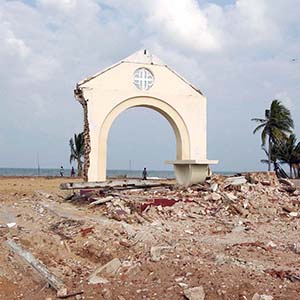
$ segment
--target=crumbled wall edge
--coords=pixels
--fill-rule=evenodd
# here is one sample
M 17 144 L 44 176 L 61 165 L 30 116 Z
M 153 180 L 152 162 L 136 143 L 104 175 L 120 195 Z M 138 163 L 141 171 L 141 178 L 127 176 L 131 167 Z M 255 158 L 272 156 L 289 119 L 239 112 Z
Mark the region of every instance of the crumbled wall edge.
M 90 165 L 90 154 L 91 150 L 90 141 L 90 133 L 88 117 L 88 108 L 87 103 L 88 99 L 85 99 L 83 93 L 82 89 L 77 85 L 75 90 L 74 91 L 74 96 L 77 101 L 82 105 L 84 114 L 84 139 L 85 147 L 84 160 L 83 177 L 84 181 L 88 181 L 88 172 Z

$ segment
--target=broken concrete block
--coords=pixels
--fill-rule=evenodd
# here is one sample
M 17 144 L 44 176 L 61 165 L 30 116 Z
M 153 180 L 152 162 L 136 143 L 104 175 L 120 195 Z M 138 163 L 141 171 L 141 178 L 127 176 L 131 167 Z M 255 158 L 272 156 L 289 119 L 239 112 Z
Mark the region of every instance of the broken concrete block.
M 265 295 L 261 295 L 257 293 L 252 297 L 252 300 L 272 300 L 273 298 L 273 296 Z
M 293 217 L 297 217 L 298 216 L 298 212 L 291 212 L 290 211 L 289 216 Z
M 157 262 L 158 261 L 161 259 L 162 250 L 161 247 L 151 247 L 150 252 L 151 261 Z
M 245 227 L 243 226 L 237 225 L 239 226 L 235 226 L 232 230 L 232 232 L 238 233 L 241 232 L 245 231 Z
M 106 284 L 110 282 L 106 279 L 106 278 L 95 275 L 96 276 L 90 276 L 89 280 L 88 281 L 89 284 Z
M 184 296 L 189 300 L 204 300 L 205 298 L 205 294 L 204 290 L 202 286 L 198 286 L 200 287 L 196 287 L 185 289 L 184 292 Z
M 221 195 L 215 192 L 214 191 L 211 195 L 211 199 L 215 201 L 217 201 L 221 199 L 222 198 Z
M 111 196 L 107 196 L 109 197 L 99 198 L 93 198 L 93 200 L 96 200 L 92 202 L 88 205 L 91 207 L 101 204 L 111 201 L 115 198 Z
M 96 269 L 89 277 L 89 282 L 92 283 L 107 283 L 105 278 L 103 278 L 99 275 L 103 275 L 103 274 L 111 277 L 115 275 L 121 266 L 121 261 L 117 258 L 115 258 L 106 264 Z
M 227 200 L 234 202 L 234 201 L 238 199 L 233 193 L 228 193 L 224 192 L 223 195 L 226 199 Z
M 67 296 L 68 292 L 66 287 L 64 287 L 60 288 L 58 291 L 57 289 L 57 295 L 55 295 L 59 298 L 63 298 Z
M 178 285 L 182 288 L 187 288 L 188 286 L 189 285 L 183 282 L 178 282 Z
M 294 243 L 294 251 L 296 254 L 300 254 L 300 243 Z
M 233 186 L 236 186 L 241 185 L 246 183 L 247 181 L 244 176 L 241 176 L 237 177 L 231 177 L 226 179 L 225 182 L 225 183 L 229 184 Z
M 171 248 L 172 247 L 164 246 L 153 246 L 152 248 L 151 246 L 150 253 L 150 260 L 154 262 L 156 262 L 160 260 L 162 255 L 162 252 L 165 250 L 167 250 Z
M 278 246 L 272 241 L 269 241 L 266 246 L 268 247 L 275 248 Z
M 210 188 L 212 192 L 216 192 L 218 189 L 218 184 L 217 183 L 213 183 Z

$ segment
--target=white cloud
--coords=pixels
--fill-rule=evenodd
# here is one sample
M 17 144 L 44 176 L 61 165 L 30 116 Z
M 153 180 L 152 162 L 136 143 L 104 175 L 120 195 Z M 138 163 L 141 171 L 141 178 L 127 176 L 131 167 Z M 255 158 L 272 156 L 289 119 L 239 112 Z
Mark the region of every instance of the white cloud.
M 22 58 L 24 58 L 28 56 L 30 52 L 30 48 L 26 46 L 25 42 L 21 39 L 17 38 L 12 31 L 8 30 L 6 33 L 6 35 L 4 38 L 4 46 L 6 46 L 9 48 L 8 50 L 10 53 L 19 55 Z
M 192 49 L 196 51 L 211 50 L 217 50 L 220 46 L 218 40 L 213 35 L 209 28 L 209 23 L 206 17 L 201 10 L 196 0 L 176 1 L 169 0 L 161 1 L 157 0 L 155 1 L 147 2 L 148 14 L 148 20 L 150 29 L 152 26 L 152 31 L 157 32 L 165 36 L 165 37 L 169 42 L 173 42 L 177 46 L 183 45 L 188 49 Z
M 0 84 L 1 106 L 0 117 L 1 127 L 10 122 L 12 128 L 5 131 L 8 135 L 17 137 L 28 134 L 36 140 L 49 136 L 54 140 L 67 140 L 72 133 L 81 129 L 82 112 L 80 107 L 73 99 L 72 90 L 76 82 L 145 46 L 153 50 L 159 56 L 200 88 L 206 95 L 208 99 L 210 157 L 220 159 L 225 169 L 250 168 L 255 160 L 260 161 L 259 138 L 251 134 L 254 125 L 249 120 L 254 117 L 262 115 L 265 109 L 276 96 L 291 108 L 295 120 L 300 119 L 299 62 L 291 63 L 292 58 L 300 59 L 300 21 L 297 10 L 298 0 L 238 0 L 232 5 L 222 6 L 203 1 L 189 0 L 128 0 L 37 0 L 33 6 L 20 1 L 0 0 Z M 226 145 L 228 153 L 233 153 L 236 160 L 232 160 L 220 150 Z M 65 149 L 57 143 L 55 152 L 58 159 Z M 246 159 L 239 153 L 250 153 Z M 44 151 L 52 156 L 45 146 Z
M 37 3 L 39 3 L 43 5 L 48 7 L 52 7 L 56 9 L 60 9 L 66 12 L 74 8 L 78 2 L 77 0 L 38 0 Z

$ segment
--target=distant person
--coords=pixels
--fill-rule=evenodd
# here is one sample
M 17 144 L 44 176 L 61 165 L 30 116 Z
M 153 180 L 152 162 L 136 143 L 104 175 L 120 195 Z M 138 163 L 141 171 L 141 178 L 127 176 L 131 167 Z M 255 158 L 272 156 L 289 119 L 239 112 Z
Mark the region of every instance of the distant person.
M 142 173 L 143 177 L 143 180 L 147 180 L 148 173 L 146 168 L 145 167 Z
M 61 166 L 60 171 L 60 176 L 63 177 L 64 175 L 64 170 L 63 166 Z
M 75 177 L 75 171 L 73 166 L 71 169 L 71 177 Z

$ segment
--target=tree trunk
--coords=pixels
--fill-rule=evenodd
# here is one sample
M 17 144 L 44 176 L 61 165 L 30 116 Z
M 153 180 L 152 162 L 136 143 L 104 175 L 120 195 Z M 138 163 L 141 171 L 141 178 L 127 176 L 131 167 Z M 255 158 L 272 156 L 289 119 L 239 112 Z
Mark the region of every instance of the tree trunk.
M 292 165 L 293 173 L 294 178 L 297 178 L 297 165 L 295 164 Z
M 81 177 L 82 175 L 82 163 L 80 159 L 77 160 L 78 164 L 78 176 Z
M 293 171 L 292 164 L 289 164 L 290 168 L 290 177 L 292 180 L 293 176 Z
M 272 147 L 271 138 L 269 135 L 269 139 L 268 144 L 269 142 L 268 149 L 268 170 L 270 173 L 271 169 L 271 157 Z

